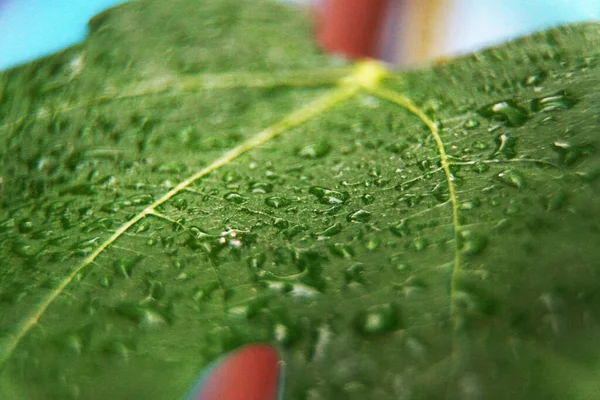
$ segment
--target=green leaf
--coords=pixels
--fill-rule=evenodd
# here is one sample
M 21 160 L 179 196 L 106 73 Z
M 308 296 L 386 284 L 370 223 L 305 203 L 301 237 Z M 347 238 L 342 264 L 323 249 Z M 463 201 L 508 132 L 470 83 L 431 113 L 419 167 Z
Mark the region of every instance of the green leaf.
M 599 125 L 600 121 L 599 24 L 587 24 L 556 29 L 422 70 L 391 73 L 372 61 L 352 66 L 321 54 L 312 43 L 306 16 L 270 1 L 131 1 L 94 18 L 85 42 L 50 57 L 0 74 L 0 399 L 179 399 L 185 393 L 203 367 L 223 353 L 249 342 L 277 343 L 286 364 L 286 399 L 590 399 L 600 397 L 599 294 L 600 192 Z

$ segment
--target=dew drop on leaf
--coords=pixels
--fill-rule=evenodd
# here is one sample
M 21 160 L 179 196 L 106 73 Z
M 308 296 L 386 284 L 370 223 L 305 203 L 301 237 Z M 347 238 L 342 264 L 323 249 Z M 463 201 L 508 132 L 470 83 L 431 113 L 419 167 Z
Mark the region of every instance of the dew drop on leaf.
M 466 129 L 472 129 L 478 127 L 480 124 L 478 120 L 474 118 L 471 118 L 466 121 L 464 125 Z
M 530 117 L 526 110 L 520 106 L 513 100 L 505 100 L 482 107 L 477 112 L 482 116 L 491 120 L 499 121 L 504 123 L 510 127 L 516 127 L 524 125 Z
M 488 148 L 490 146 L 486 143 L 481 141 L 476 141 L 472 143 L 472 148 L 479 150 L 484 150 Z
M 309 188 L 309 193 L 317 197 L 318 200 L 323 204 L 333 205 L 337 205 L 344 204 L 348 200 L 349 196 L 347 193 L 325 188 L 318 186 L 313 186 Z
M 562 189 L 554 192 L 548 195 L 543 199 L 544 207 L 547 211 L 556 211 L 562 209 L 566 205 L 568 198 L 566 191 Z
M 562 90 L 551 95 L 535 99 L 531 105 L 532 111 L 537 112 L 549 112 L 554 111 L 567 110 L 573 107 L 577 102 L 566 90 Z
M 335 243 L 330 245 L 329 246 L 329 250 L 335 255 L 343 258 L 350 259 L 355 256 L 355 251 L 353 247 L 347 244 L 341 243 Z
M 252 182 L 250 185 L 250 190 L 252 193 L 259 194 L 264 194 L 272 192 L 273 188 L 273 184 L 268 182 Z
M 591 155 L 596 152 L 596 148 L 593 144 L 587 143 L 576 144 L 565 141 L 555 141 L 553 144 L 553 150 L 558 153 L 559 163 L 563 165 L 568 166 L 572 165 L 578 162 L 583 157 Z
M 323 157 L 329 153 L 331 149 L 331 145 L 327 142 L 318 142 L 320 143 L 311 144 L 301 148 L 297 151 L 297 155 L 303 158 L 310 159 L 314 159 Z
M 525 186 L 525 179 L 523 175 L 519 172 L 515 170 L 507 170 L 498 174 L 497 177 L 499 181 L 509 186 L 517 188 L 521 188 Z
M 23 233 L 28 233 L 32 231 L 33 229 L 33 221 L 32 221 L 29 219 L 24 219 L 20 221 L 19 221 L 17 225 L 20 232 Z
M 248 265 L 251 269 L 255 270 L 260 269 L 262 268 L 266 261 L 266 257 L 264 253 L 257 253 L 248 258 Z
M 223 176 L 223 181 L 229 184 L 232 183 L 234 183 L 240 181 L 242 178 L 240 174 L 234 171 L 227 171 Z
M 361 196 L 362 203 L 366 205 L 372 204 L 375 200 L 374 196 L 368 193 L 367 193 Z
M 372 238 L 367 239 L 369 240 L 364 241 L 364 247 L 369 251 L 375 251 L 380 245 L 380 240 Z
M 128 303 L 124 303 L 117 306 L 115 310 L 117 314 L 137 323 L 138 327 L 143 330 L 155 330 L 166 326 L 167 322 L 164 316 L 157 311 L 147 307 L 140 305 Z
M 132 257 L 126 258 L 120 260 L 114 261 L 113 268 L 117 274 L 125 278 L 131 278 L 133 273 L 133 269 L 143 258 L 143 256 L 136 256 Z
M 423 280 L 414 276 L 411 276 L 402 283 L 397 286 L 400 291 L 404 297 L 409 297 L 421 293 L 425 290 L 427 286 Z
M 335 235 L 341 232 L 342 230 L 342 224 L 338 222 L 337 222 L 332 225 L 326 228 L 325 230 L 315 233 L 314 236 L 319 237 L 330 237 Z
M 500 155 L 507 159 L 511 159 L 515 157 L 517 153 L 515 148 L 516 144 L 516 139 L 507 133 L 503 133 L 495 138 L 496 149 L 492 157 L 496 157 Z
M 347 215 L 347 220 L 350 222 L 366 222 L 371 219 L 372 213 L 361 209 L 362 210 L 357 210 L 352 212 Z
M 223 197 L 224 199 L 235 204 L 241 204 L 247 201 L 248 200 L 247 198 L 242 196 L 238 193 L 234 192 L 226 193 Z
M 466 200 L 462 202 L 461 202 L 459 206 L 461 210 L 473 210 L 479 207 L 481 203 L 479 199 L 475 198 L 474 199 Z
M 369 308 L 358 313 L 355 318 L 355 326 L 359 333 L 366 335 L 373 335 L 387 333 L 392 331 L 400 327 L 400 314 L 397 306 L 390 304 L 380 304 Z
M 485 172 L 490 169 L 489 168 L 488 164 L 485 163 L 481 161 L 476 161 L 476 162 L 472 164 L 471 168 L 474 172 L 481 173 Z
M 546 71 L 538 71 L 524 78 L 522 82 L 524 86 L 533 86 L 531 87 L 539 86 L 547 78 L 548 74 Z
M 427 238 L 422 237 L 418 237 L 413 240 L 412 245 L 414 249 L 418 252 L 421 252 L 427 249 L 429 245 L 429 240 L 428 242 Z
M 399 237 L 405 237 L 409 235 L 410 235 L 411 231 L 408 225 L 408 220 L 404 219 L 403 219 L 396 224 L 391 226 L 390 229 L 393 234 Z
M 301 338 L 301 331 L 297 325 L 290 322 L 286 320 L 287 321 L 276 321 L 272 328 L 272 335 L 275 342 L 284 347 L 288 347 Z
M 359 263 L 355 263 L 345 269 L 344 272 L 345 283 L 348 284 L 358 283 L 359 284 L 364 284 L 365 282 L 364 271 L 365 269 L 363 264 Z
M 459 248 L 463 254 L 470 255 L 474 255 L 478 254 L 486 247 L 487 243 L 486 237 L 470 229 L 462 229 L 459 234 L 460 241 Z
M 280 196 L 273 196 L 265 199 L 265 204 L 270 207 L 278 209 L 279 208 L 283 208 L 291 204 L 292 202 L 291 200 Z

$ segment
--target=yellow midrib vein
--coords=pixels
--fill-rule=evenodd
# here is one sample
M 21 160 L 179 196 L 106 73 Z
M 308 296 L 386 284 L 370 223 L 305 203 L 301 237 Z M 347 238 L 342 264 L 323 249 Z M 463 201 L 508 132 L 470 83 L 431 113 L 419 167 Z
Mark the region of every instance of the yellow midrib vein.
M 243 154 L 261 145 L 312 118 L 356 94 L 362 88 L 374 88 L 380 80 L 386 73 L 383 67 L 376 62 L 368 61 L 356 65 L 352 73 L 342 78 L 337 87 L 324 94 L 313 101 L 245 141 L 238 146 L 225 153 L 209 165 L 178 184 L 164 195 L 117 229 L 113 234 L 89 255 L 46 296 L 32 311 L 15 326 L 13 334 L 7 336 L 0 344 L 0 368 L 5 364 L 21 341 L 38 322 L 47 309 L 74 279 L 83 270 L 95 261 L 97 257 L 135 224 L 155 211 L 155 209 L 169 200 L 198 180 L 221 167 L 228 164 Z
M 394 91 L 376 86 L 366 90 L 368 90 L 372 95 L 396 104 L 418 117 L 429 130 L 436 144 L 440 158 L 440 162 L 446 178 L 452 211 L 452 222 L 454 233 L 454 237 L 455 247 L 452 272 L 450 280 L 450 316 L 456 322 L 457 311 L 454 296 L 457 292 L 457 280 L 461 267 L 460 251 L 459 247 L 460 239 L 460 227 L 458 211 L 459 208 L 453 178 L 450 169 L 450 163 L 442 140 L 439 134 L 439 130 L 436 124 L 419 108 L 406 97 Z

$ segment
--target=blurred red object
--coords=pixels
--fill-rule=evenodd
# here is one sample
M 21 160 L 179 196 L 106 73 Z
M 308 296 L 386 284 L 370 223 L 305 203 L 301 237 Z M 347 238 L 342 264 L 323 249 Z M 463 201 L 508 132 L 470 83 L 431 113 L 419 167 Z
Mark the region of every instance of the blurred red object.
M 320 4 L 316 6 L 317 30 L 317 41 L 326 52 L 342 55 L 351 58 L 375 58 L 377 54 L 380 35 L 388 3 L 388 0 L 321 0 Z
M 274 400 L 278 399 L 280 380 L 279 355 L 273 347 L 265 344 L 251 344 L 226 355 L 208 368 L 198 385 L 197 391 L 190 396 L 189 400 Z

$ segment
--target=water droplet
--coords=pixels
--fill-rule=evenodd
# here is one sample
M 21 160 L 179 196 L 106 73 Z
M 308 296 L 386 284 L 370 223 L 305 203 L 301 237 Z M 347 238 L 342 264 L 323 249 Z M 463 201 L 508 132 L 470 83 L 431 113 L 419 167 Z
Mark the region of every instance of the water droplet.
M 476 141 L 472 143 L 472 148 L 479 150 L 484 150 L 488 148 L 490 146 L 486 143 L 481 141 Z
M 315 233 L 316 238 L 317 237 L 330 237 L 341 232 L 342 230 L 342 224 L 338 222 L 337 222 L 332 225 L 328 227 L 324 230 L 320 232 Z
M 348 259 L 352 258 L 355 254 L 355 253 L 354 249 L 350 246 L 346 244 L 342 243 L 335 243 L 329 246 L 330 251 L 334 254 L 334 255 Z
M 238 193 L 234 192 L 230 192 L 230 193 L 225 194 L 223 198 L 226 200 L 236 204 L 241 204 L 247 201 L 248 200 L 247 198 L 242 196 Z
M 471 210 L 475 209 L 479 207 L 481 203 L 479 199 L 478 198 L 474 198 L 474 199 L 467 200 L 460 203 L 460 209 L 463 210 Z
M 143 259 L 143 256 L 136 256 L 132 257 L 119 260 L 115 261 L 113 265 L 115 272 L 123 277 L 128 278 L 132 277 L 133 268 Z
M 394 305 L 390 304 L 382 304 L 380 305 L 373 306 L 364 311 L 358 313 L 355 319 L 355 328 L 361 333 L 365 335 L 372 335 L 390 332 L 400 327 L 400 317 L 398 308 Z
M 124 360 L 129 359 L 129 356 L 132 351 L 130 347 L 121 341 L 115 341 L 110 341 L 104 344 L 102 348 L 103 352 L 108 355 L 112 356 L 116 356 Z
M 496 156 L 501 155 L 507 159 L 511 159 L 515 157 L 517 153 L 515 147 L 517 142 L 515 138 L 506 133 L 500 135 L 495 138 L 496 149 L 492 156 Z
M 306 146 L 298 150 L 296 154 L 303 158 L 312 159 L 319 158 L 323 157 L 329 153 L 331 149 L 331 145 L 327 142 L 319 142 L 321 143 L 311 144 Z
M 33 223 L 34 222 L 29 219 L 24 219 L 20 221 L 19 221 L 17 225 L 18 229 L 21 233 L 28 233 L 32 231 L 33 229 Z
M 63 344 L 66 350 L 71 353 L 76 355 L 80 355 L 82 353 L 83 349 L 83 345 L 82 341 L 80 337 L 74 334 L 70 335 L 68 335 L 64 340 Z
M 518 105 L 517 103 L 511 100 L 505 100 L 480 108 L 477 112 L 484 117 L 493 120 L 500 121 L 511 127 L 516 127 L 524 125 L 530 117 L 526 110 Z
M 404 142 L 398 142 L 385 146 L 385 149 L 392 152 L 396 154 L 400 154 L 404 152 L 409 147 L 408 143 Z
M 485 390 L 481 381 L 476 374 L 472 373 L 467 373 L 460 379 L 458 387 L 460 393 L 459 398 L 463 400 L 482 400 L 488 396 L 484 394 Z
M 273 208 L 279 209 L 287 206 L 291 204 L 292 200 L 283 197 L 277 196 L 273 196 L 265 199 L 265 204 Z
M 489 166 L 485 163 L 481 161 L 476 161 L 476 162 L 472 164 L 471 169 L 475 172 L 479 173 L 483 173 L 489 170 Z
M 567 202 L 567 194 L 564 189 L 559 189 L 543 198 L 544 208 L 548 211 L 555 211 L 559 210 L 563 208 Z
M 272 192 L 273 188 L 273 184 L 268 182 L 251 182 L 249 186 L 251 192 L 257 194 L 264 194 Z
M 480 125 L 479 120 L 472 118 L 466 121 L 464 125 L 466 129 L 472 129 Z
M 282 231 L 283 235 L 288 239 L 290 239 L 302 232 L 307 230 L 307 227 L 303 225 L 298 224 L 298 225 L 291 226 L 291 227 Z
M 540 71 L 535 73 L 534 73 L 524 78 L 522 82 L 524 86 L 539 86 L 547 77 L 548 73 L 544 71 Z
M 366 249 L 370 251 L 374 251 L 379 247 L 380 243 L 380 242 L 378 239 L 370 238 L 364 242 L 364 245 Z
M 227 171 L 223 176 L 223 181 L 229 184 L 232 183 L 234 183 L 240 181 L 242 178 L 240 174 L 234 171 Z
M 513 170 L 506 170 L 506 171 L 499 173 L 497 177 L 499 181 L 507 185 L 517 188 L 521 188 L 525 186 L 525 179 L 522 174 L 517 171 Z
M 273 222 L 273 226 L 281 230 L 285 229 L 289 227 L 289 223 L 288 221 L 281 218 L 276 218 Z
M 240 321 L 247 320 L 251 319 L 256 316 L 260 308 L 258 303 L 251 302 L 247 304 L 239 305 L 228 308 L 227 313 L 229 318 L 235 320 Z
M 380 177 L 381 176 L 381 172 L 380 168 L 376 167 L 372 167 L 369 173 L 370 176 L 376 178 Z
M 547 311 L 551 313 L 561 313 L 566 309 L 566 305 L 564 301 L 561 297 L 554 293 L 545 293 L 540 296 L 540 300 L 542 304 Z
M 365 284 L 364 271 L 364 265 L 360 263 L 356 263 L 345 269 L 344 274 L 345 282 L 348 284 L 356 283 L 361 284 Z
M 301 332 L 296 325 L 286 320 L 284 321 L 279 321 L 274 324 L 272 330 L 272 335 L 274 340 L 281 346 L 288 347 L 300 338 Z
M 419 195 L 408 194 L 406 195 L 401 197 L 401 200 L 403 200 L 407 207 L 412 208 L 420 204 L 423 200 L 423 196 Z
M 408 220 L 404 219 L 397 223 L 397 224 L 390 227 L 391 232 L 395 235 L 399 237 L 405 237 L 409 235 L 410 235 L 411 231 L 408 225 Z
M 124 205 L 128 206 L 147 205 L 151 204 L 154 200 L 153 196 L 150 194 L 140 194 L 138 195 L 134 195 L 127 199 L 124 203 Z
M 444 203 L 448 201 L 449 201 L 449 190 L 447 185 L 445 184 L 438 184 L 431 192 L 432 196 L 440 203 Z
M 347 221 L 352 222 L 366 222 L 371 218 L 372 214 L 372 213 L 369 212 L 361 209 L 362 210 L 357 210 L 352 212 L 347 215 Z
M 317 186 L 309 187 L 309 193 L 317 197 L 319 201 L 323 204 L 334 205 L 339 205 L 343 204 L 348 200 L 349 196 L 346 192 L 341 192 Z
M 553 150 L 557 152 L 559 157 L 559 163 L 563 165 L 568 166 L 572 165 L 579 161 L 582 157 L 594 154 L 597 151 L 594 145 L 589 143 L 573 144 L 563 141 L 557 141 L 553 143 Z
M 375 200 L 374 196 L 372 196 L 372 195 L 368 193 L 361 196 L 361 201 L 362 199 L 363 204 L 367 205 L 372 204 Z
M 422 279 L 412 276 L 410 276 L 406 281 L 398 285 L 397 285 L 401 291 L 404 296 L 407 297 L 422 293 L 426 289 L 427 285 Z
M 113 278 L 108 276 L 104 276 L 100 278 L 100 285 L 105 288 L 109 288 L 112 287 L 113 283 Z
M 307 300 L 315 298 L 321 294 L 317 289 L 311 286 L 299 283 L 293 283 L 289 294 L 294 297 L 302 299 L 307 299 Z
M 85 256 L 89 254 L 96 249 L 97 246 L 100 239 L 99 237 L 92 237 L 94 238 L 84 239 L 77 243 L 72 247 L 75 253 L 81 256 Z
M 140 329 L 147 330 L 152 330 L 159 329 L 167 325 L 167 322 L 164 316 L 157 311 L 140 305 L 129 303 L 123 303 L 116 307 L 115 310 L 118 314 L 136 323 Z
M 418 252 L 421 252 L 427 249 L 429 245 L 429 240 L 428 242 L 427 238 L 421 237 L 417 237 L 419 238 L 414 239 L 413 244 L 414 249 Z
M 248 258 L 248 266 L 252 269 L 256 270 L 257 269 L 261 269 L 264 264 L 266 261 L 266 256 L 262 253 L 258 253 Z
M 163 298 L 166 292 L 163 283 L 159 281 L 147 279 L 145 283 L 146 283 L 146 294 L 149 299 L 159 300 Z
M 183 198 L 176 198 L 172 203 L 175 208 L 181 211 L 186 209 L 188 206 L 187 200 Z
M 478 254 L 486 247 L 487 243 L 486 237 L 472 230 L 468 229 L 462 229 L 459 234 L 460 240 L 458 246 L 461 252 L 466 255 L 474 255 Z
M 421 361 L 425 361 L 427 357 L 428 352 L 426 344 L 422 341 L 412 336 L 408 336 L 404 338 L 404 345 L 409 354 L 415 359 Z
M 549 112 L 553 111 L 566 110 L 572 108 L 577 102 L 571 95 L 564 90 L 562 90 L 551 95 L 543 97 L 533 100 L 531 107 L 534 112 Z

